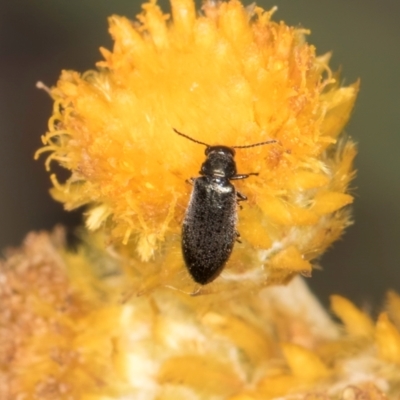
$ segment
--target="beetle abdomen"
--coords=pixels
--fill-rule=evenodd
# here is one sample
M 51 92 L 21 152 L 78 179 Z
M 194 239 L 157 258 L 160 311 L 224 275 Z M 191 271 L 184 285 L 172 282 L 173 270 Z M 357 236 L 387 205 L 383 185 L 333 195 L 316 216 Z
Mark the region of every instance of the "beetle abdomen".
M 204 285 L 216 278 L 229 258 L 236 239 L 236 222 L 237 218 L 236 193 L 235 187 L 225 178 L 218 178 L 206 176 L 194 179 L 194 186 L 183 224 L 182 237 L 182 248 L 184 259 L 190 273 L 195 281 Z

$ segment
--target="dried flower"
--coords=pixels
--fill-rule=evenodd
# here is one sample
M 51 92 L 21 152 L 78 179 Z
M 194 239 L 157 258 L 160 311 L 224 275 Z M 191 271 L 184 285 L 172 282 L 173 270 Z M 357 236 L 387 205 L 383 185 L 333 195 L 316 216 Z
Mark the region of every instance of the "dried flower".
M 332 308 L 344 324 L 343 328 L 335 324 L 310 293 L 300 278 L 294 279 L 289 285 L 264 289 L 258 294 L 244 292 L 228 301 L 220 295 L 191 297 L 169 289 L 158 289 L 150 295 L 135 297 L 128 301 L 121 301 L 121 290 L 128 289 L 135 282 L 124 263 L 101 247 L 101 240 L 91 235 L 76 253 L 66 251 L 62 230 L 52 233 L 30 234 L 21 249 L 14 250 L 0 266 L 0 399 L 61 400 L 193 399 L 266 400 L 275 398 L 298 399 L 387 399 L 398 399 L 400 394 L 400 296 L 392 292 L 388 295 L 386 311 L 375 322 L 349 301 L 338 296 L 332 298 Z

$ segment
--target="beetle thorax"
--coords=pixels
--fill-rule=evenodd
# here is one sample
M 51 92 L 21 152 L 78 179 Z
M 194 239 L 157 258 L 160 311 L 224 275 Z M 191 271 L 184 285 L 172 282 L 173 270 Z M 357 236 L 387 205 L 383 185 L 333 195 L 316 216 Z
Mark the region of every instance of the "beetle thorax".
M 212 146 L 206 149 L 206 153 L 207 159 L 202 165 L 200 173 L 203 175 L 213 177 L 223 177 L 229 179 L 237 174 L 236 165 L 234 158 L 234 151 L 232 148 L 225 146 Z

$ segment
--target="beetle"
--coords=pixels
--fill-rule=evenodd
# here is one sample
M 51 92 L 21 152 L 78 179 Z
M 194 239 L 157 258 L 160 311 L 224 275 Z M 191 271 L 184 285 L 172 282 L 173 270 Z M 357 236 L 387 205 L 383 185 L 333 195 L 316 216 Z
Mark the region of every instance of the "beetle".
M 236 229 L 237 221 L 237 206 L 240 201 L 247 200 L 246 196 L 237 191 L 231 181 L 245 179 L 252 175 L 259 175 L 256 173 L 238 174 L 235 159 L 235 148 L 247 148 L 275 143 L 278 140 L 271 140 L 244 146 L 232 146 L 216 145 L 212 146 L 197 140 L 173 128 L 177 134 L 198 144 L 206 146 L 205 154 L 206 158 L 201 167 L 200 177 L 189 179 L 193 187 L 182 226 L 182 242 L 181 242 L 183 257 L 188 270 L 195 282 L 205 285 L 213 281 L 222 271 L 232 252 L 235 241 L 239 241 L 239 234 Z

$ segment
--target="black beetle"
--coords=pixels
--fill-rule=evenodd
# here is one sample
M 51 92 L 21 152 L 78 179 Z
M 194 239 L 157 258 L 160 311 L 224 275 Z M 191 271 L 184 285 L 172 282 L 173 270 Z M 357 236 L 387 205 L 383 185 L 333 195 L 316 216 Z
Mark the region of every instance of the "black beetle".
M 238 240 L 239 234 L 236 230 L 237 218 L 237 203 L 248 199 L 239 192 L 230 181 L 248 178 L 251 175 L 258 175 L 258 173 L 237 174 L 236 164 L 234 159 L 235 153 L 235 148 L 248 148 L 277 142 L 276 139 L 244 146 L 234 146 L 230 147 L 221 145 L 212 146 L 194 139 L 174 129 L 177 134 L 199 144 L 206 146 L 205 154 L 206 158 L 199 173 L 203 176 L 190 179 L 193 188 L 182 227 L 182 250 L 185 263 L 194 281 L 202 285 L 208 284 L 216 278 L 222 270 L 231 255 L 235 240 Z

